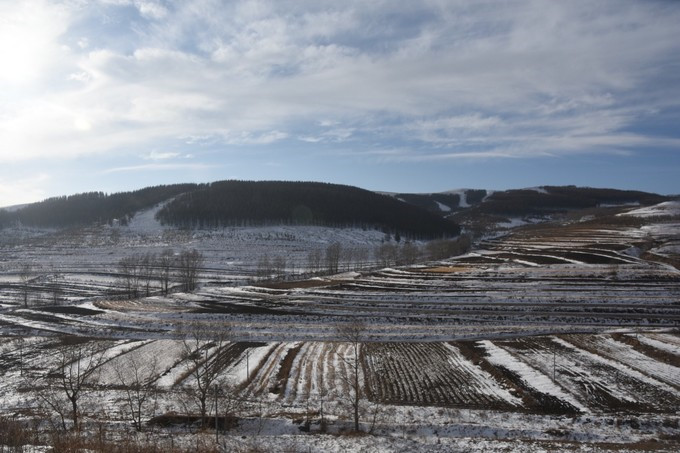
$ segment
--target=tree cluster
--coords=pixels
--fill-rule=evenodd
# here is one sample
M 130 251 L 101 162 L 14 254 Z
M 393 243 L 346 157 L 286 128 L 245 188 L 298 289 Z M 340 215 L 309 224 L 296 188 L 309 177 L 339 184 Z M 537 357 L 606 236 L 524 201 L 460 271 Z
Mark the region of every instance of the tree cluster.
M 172 284 L 176 282 L 180 284 L 183 291 L 189 292 L 194 290 L 197 285 L 198 275 L 203 264 L 203 255 L 195 249 L 175 253 L 172 249 L 167 249 L 159 254 L 151 253 L 129 255 L 120 259 L 118 266 L 118 277 L 122 291 L 129 298 L 151 295 L 154 289 L 160 290 L 164 295 L 168 294 Z
M 278 224 L 299 225 L 315 225 L 335 227 L 357 227 L 381 229 L 387 232 L 399 232 L 404 236 L 418 238 L 438 238 L 457 235 L 460 231 L 459 226 L 439 216 L 390 197 L 355 187 L 323 183 L 270 181 L 255 182 L 249 181 L 222 181 L 200 186 L 197 190 L 179 196 L 158 211 L 157 218 L 163 223 L 181 227 L 200 228 Z

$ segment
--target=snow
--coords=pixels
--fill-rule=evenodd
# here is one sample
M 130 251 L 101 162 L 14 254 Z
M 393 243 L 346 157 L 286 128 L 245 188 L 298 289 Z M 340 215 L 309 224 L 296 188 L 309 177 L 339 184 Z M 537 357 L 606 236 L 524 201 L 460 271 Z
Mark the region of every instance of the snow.
M 277 347 L 280 343 L 272 342 L 265 346 L 247 349 L 236 361 L 231 367 L 226 374 L 232 385 L 237 386 L 247 382 L 250 376 L 252 376 L 253 372 L 273 349 Z
M 304 265 L 308 251 L 338 241 L 344 245 L 371 248 L 383 241 L 384 233 L 357 229 L 336 230 L 313 227 L 230 228 L 187 232 L 160 227 L 152 216 L 158 207 L 137 214 L 128 227 L 89 229 L 74 233 L 3 231 L 0 259 L 1 282 L 0 328 L 5 335 L 28 335 L 24 347 L 26 369 L 36 377 L 55 367 L 56 334 L 68 333 L 101 338 L 107 362 L 101 369 L 101 383 L 113 387 L 96 393 L 104 413 L 121 418 L 117 370 L 130 377 L 129 360 L 141 361 L 147 371 L 156 358 L 163 410 L 182 411 L 177 385 L 189 372 L 178 336 L 184 326 L 200 323 L 209 332 L 228 322 L 239 341 L 263 341 L 265 346 L 251 347 L 224 368 L 221 377 L 246 386 L 243 392 L 249 408 L 241 427 L 233 432 L 233 445 L 261 445 L 263 450 L 342 451 L 560 451 L 564 440 L 576 451 L 598 451 L 601 442 L 614 442 L 621 451 L 627 451 L 626 443 L 678 435 L 662 423 L 679 421 L 675 405 L 670 413 L 667 407 L 680 400 L 680 368 L 645 355 L 610 335 L 572 335 L 574 331 L 607 332 L 617 327 L 623 333 L 638 324 L 664 323 L 666 330 L 645 329 L 636 336 L 640 342 L 670 354 L 680 355 L 680 339 L 672 330 L 674 319 L 668 317 L 680 292 L 677 268 L 637 258 L 632 244 L 651 235 L 657 246 L 651 251 L 677 255 L 679 223 L 650 223 L 640 228 L 610 226 L 554 231 L 544 236 L 539 230 L 485 242 L 470 254 L 432 263 L 372 271 L 361 269 L 321 279 L 331 286 L 313 288 L 269 289 L 242 284 L 253 275 L 253 264 L 262 253 L 280 253 L 297 266 Z M 381 410 L 372 436 L 338 436 L 339 429 L 351 427 L 344 408 L 334 402 L 346 391 L 346 365 L 341 358 L 350 352 L 347 344 L 335 344 L 334 326 L 357 315 L 367 323 L 369 341 L 447 348 L 451 352 L 439 363 L 469 376 L 459 387 L 505 402 L 522 410 L 455 409 L 450 407 L 362 403 Z M 206 257 L 206 270 L 198 291 L 130 300 L 110 300 L 108 291 L 116 285 L 116 264 L 122 255 L 159 251 L 167 247 L 199 249 Z M 512 371 L 530 388 L 575 406 L 585 414 L 581 417 L 561 417 L 525 412 L 524 402 L 479 364 L 466 358 L 451 340 L 463 338 L 480 341 L 492 366 Z M 52 266 L 61 270 L 69 301 L 61 306 L 102 311 L 97 314 L 81 314 L 40 305 L 23 308 L 16 297 L 18 259 L 32 262 L 49 273 Z M 18 363 L 17 339 L 0 337 L 0 412 L 10 415 L 28 404 L 25 393 L 16 391 L 24 382 L 14 364 Z M 319 395 L 328 391 L 324 405 L 333 435 L 301 435 L 293 419 L 318 410 Z M 587 399 L 593 388 L 623 404 L 640 404 L 640 412 L 612 413 L 619 408 Z M 301 346 L 284 387 L 273 393 L 283 357 L 296 346 Z M 552 380 L 550 346 L 557 346 L 557 380 Z M 526 340 L 539 332 L 551 335 L 563 332 L 570 334 L 545 340 Z M 180 433 L 188 444 L 200 434 Z M 253 416 L 257 409 L 267 414 L 261 423 Z M 560 260 L 566 264 L 542 264 L 548 257 Z M 631 428 L 625 420 L 640 422 L 642 429 Z M 665 315 L 643 314 L 649 306 Z M 613 263 L 591 264 L 591 260 L 611 259 Z M 643 404 L 663 406 L 648 413 Z M 50 276 L 35 284 L 50 284 Z M 251 375 L 246 377 L 246 355 Z M 403 375 L 417 374 L 407 367 Z
M 134 217 L 130 221 L 127 227 L 125 227 L 129 232 L 133 232 L 139 234 L 161 234 L 165 229 L 169 229 L 169 227 L 164 227 L 155 217 L 156 213 L 167 203 L 163 203 L 153 207 L 136 213 Z
M 489 355 L 488 360 L 493 364 L 498 365 L 518 374 L 525 383 L 542 393 L 554 396 L 572 405 L 584 413 L 588 413 L 589 409 L 571 395 L 567 393 L 554 382 L 550 377 L 536 369 L 523 362 L 504 349 L 487 340 L 484 340 L 479 342 L 486 350 Z
M 676 216 L 680 215 L 680 201 L 669 201 L 667 202 L 663 202 L 652 206 L 635 209 L 624 213 L 616 214 L 619 216 L 631 216 L 644 218 L 662 216 Z
M 639 334 L 628 334 L 628 336 L 636 338 L 639 342 L 655 348 L 675 355 L 680 356 L 680 342 L 677 337 L 674 337 L 670 335 L 656 334 L 648 334 L 637 335 Z
M 661 389 L 672 394 L 677 393 L 677 389 L 655 378 L 653 374 L 648 374 L 637 369 L 635 365 L 635 357 L 632 361 L 633 365 L 632 367 L 624 353 L 611 357 L 607 357 L 587 351 L 561 339 L 556 338 L 554 341 L 574 350 L 578 351 L 581 355 L 589 357 L 592 361 L 601 363 L 617 369 L 622 373 L 626 374 L 637 380 Z
M 435 201 L 437 204 L 440 211 L 445 212 L 451 212 L 451 207 L 437 201 Z
M 458 349 L 448 343 L 444 343 L 445 348 L 449 351 L 450 355 L 448 360 L 453 367 L 460 370 L 470 376 L 469 382 L 477 385 L 482 393 L 488 394 L 492 397 L 505 401 L 514 406 L 520 407 L 523 405 L 521 398 L 513 395 L 506 389 L 501 387 L 488 373 L 479 367 L 474 365 L 468 360 L 464 358 Z
M 549 193 L 544 187 L 541 186 L 537 187 L 529 187 L 524 190 L 529 190 L 534 191 L 538 193 L 544 194 L 548 194 Z

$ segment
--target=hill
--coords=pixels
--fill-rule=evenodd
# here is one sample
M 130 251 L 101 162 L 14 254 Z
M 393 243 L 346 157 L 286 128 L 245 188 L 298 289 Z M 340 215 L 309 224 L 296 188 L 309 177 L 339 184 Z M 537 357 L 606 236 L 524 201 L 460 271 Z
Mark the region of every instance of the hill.
M 441 216 L 377 193 L 350 186 L 315 182 L 249 181 L 221 181 L 210 184 L 202 185 L 197 189 L 177 197 L 158 212 L 157 217 L 162 223 L 182 227 L 212 227 L 281 224 L 288 225 L 318 225 L 322 226 L 375 228 L 409 237 L 428 238 L 457 235 L 460 231 L 459 227 Z
M 50 198 L 43 201 L 26 205 L 17 209 L 7 210 L 0 210 L 0 228 L 18 224 L 36 227 L 54 227 L 61 228 L 94 224 L 112 223 L 115 219 L 123 224 L 137 212 L 143 209 L 148 208 L 185 192 L 197 189 L 197 184 L 177 184 L 171 185 L 149 187 L 134 191 L 111 194 L 105 194 L 101 192 L 91 192 L 59 197 Z
M 544 215 L 578 209 L 594 208 L 600 206 L 626 205 L 626 204 L 647 206 L 669 200 L 671 198 L 656 194 L 638 191 L 568 186 L 545 186 L 541 187 L 498 191 L 466 189 L 430 194 L 389 194 L 399 200 L 448 217 L 456 217 L 482 214 L 515 217 L 530 215 Z

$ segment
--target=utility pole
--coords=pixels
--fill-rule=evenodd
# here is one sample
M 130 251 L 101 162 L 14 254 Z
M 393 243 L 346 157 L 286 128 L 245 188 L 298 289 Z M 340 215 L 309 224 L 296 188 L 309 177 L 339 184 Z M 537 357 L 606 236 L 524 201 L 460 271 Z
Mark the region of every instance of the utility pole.
M 556 351 L 554 347 L 553 348 L 553 381 L 555 381 L 556 373 Z

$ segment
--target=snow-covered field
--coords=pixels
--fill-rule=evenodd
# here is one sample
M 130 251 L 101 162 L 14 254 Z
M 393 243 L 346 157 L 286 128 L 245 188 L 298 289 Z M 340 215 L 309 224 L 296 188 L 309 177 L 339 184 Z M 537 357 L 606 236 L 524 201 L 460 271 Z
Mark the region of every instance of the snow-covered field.
M 438 262 L 310 277 L 299 283 L 277 282 L 259 285 L 252 279 L 261 256 L 285 256 L 288 271 L 304 272 L 309 252 L 339 241 L 345 248 L 373 249 L 385 240 L 383 232 L 284 227 L 244 228 L 191 232 L 159 227 L 150 211 L 137 215 L 128 228 L 103 227 L 66 232 L 16 230 L 0 232 L 0 414 L 23 420 L 51 416 L 39 396 L 64 371 L 62 335 L 76 335 L 90 356 L 77 360 L 82 367 L 99 360 L 94 388 L 87 388 L 83 416 L 87 427 L 106 423 L 115 434 L 129 430 L 126 386 L 141 375 L 153 388 L 153 403 L 144 416 L 197 414 L 188 389 L 197 388 L 197 363 L 187 338 L 198 332 L 205 341 L 192 350 L 211 362 L 223 407 L 238 400 L 237 425 L 220 437 L 226 451 L 641 451 L 678 451 L 680 436 L 680 278 L 675 249 L 680 225 L 652 218 L 644 225 L 578 223 L 524 227 L 506 236 L 480 242 L 470 253 Z M 117 261 L 130 254 L 163 251 L 197 248 L 206 258 L 198 289 L 190 294 L 174 291 L 164 297 L 155 285 L 151 296 L 128 300 L 111 296 L 118 284 Z M 352 346 L 339 333 L 338 327 L 354 321 L 362 324 L 359 368 L 361 427 L 369 436 L 338 435 L 351 430 Z M 171 437 L 180 445 L 192 445 L 199 437 L 210 443 L 213 436 L 185 425 L 172 428 L 154 426 L 148 434 L 161 444 Z M 33 265 L 28 306 L 24 306 L 20 268 L 26 261 Z M 50 290 L 59 286 L 59 305 L 53 305 Z M 223 344 L 207 341 L 222 335 L 228 340 Z

